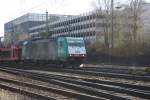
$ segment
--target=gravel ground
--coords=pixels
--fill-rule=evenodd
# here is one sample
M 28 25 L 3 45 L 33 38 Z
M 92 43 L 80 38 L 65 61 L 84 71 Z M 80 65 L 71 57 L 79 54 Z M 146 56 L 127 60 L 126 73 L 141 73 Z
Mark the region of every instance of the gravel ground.
M 9 90 L 0 89 L 0 100 L 36 100 L 38 99 L 31 98 L 27 96 L 18 94 L 19 93 L 14 93 L 9 91 Z

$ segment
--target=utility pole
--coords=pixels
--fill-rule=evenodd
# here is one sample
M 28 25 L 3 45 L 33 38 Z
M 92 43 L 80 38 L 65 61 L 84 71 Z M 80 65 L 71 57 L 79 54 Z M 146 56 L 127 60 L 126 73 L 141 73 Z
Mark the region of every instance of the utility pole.
M 48 17 L 48 11 L 46 11 L 46 33 L 49 34 L 49 27 L 48 25 L 49 21 L 49 17 L 48 19 L 49 15 Z
M 114 0 L 111 0 L 111 24 L 110 22 L 111 26 L 110 28 L 111 30 L 110 34 L 111 32 L 110 36 L 109 49 L 109 61 L 110 65 L 112 61 L 112 56 L 114 45 L 114 25 L 113 27 L 114 23 Z
M 111 0 L 111 49 L 115 48 L 114 47 L 114 25 L 113 27 L 114 23 L 114 0 Z
M 11 39 L 11 45 L 14 45 L 14 39 L 15 41 L 14 37 L 15 31 L 14 25 L 14 22 L 13 21 L 12 26 Z
M 1 35 L 0 40 L 0 47 L 3 47 L 2 39 L 3 37 Z

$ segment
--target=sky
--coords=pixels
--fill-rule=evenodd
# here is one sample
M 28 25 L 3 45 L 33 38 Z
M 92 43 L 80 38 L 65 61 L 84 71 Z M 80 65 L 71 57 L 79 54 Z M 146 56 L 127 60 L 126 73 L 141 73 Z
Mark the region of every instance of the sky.
M 5 23 L 18 17 L 24 14 L 29 13 L 45 13 L 46 11 L 46 10 L 51 14 L 61 14 L 72 15 L 81 14 L 86 12 L 91 11 L 94 9 L 94 3 L 93 5 L 94 0 L 1 0 L 0 5 L 0 36 L 3 36 L 4 30 L 4 23 Z M 125 2 L 129 0 L 115 0 L 113 1 L 120 2 Z M 149 2 L 150 2 L 150 0 L 146 0 Z

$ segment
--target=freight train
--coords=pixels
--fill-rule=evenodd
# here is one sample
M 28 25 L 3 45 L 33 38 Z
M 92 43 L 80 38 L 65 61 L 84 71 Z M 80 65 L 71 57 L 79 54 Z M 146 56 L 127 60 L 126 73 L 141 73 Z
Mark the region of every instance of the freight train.
M 15 62 L 36 62 L 55 63 L 59 63 L 63 64 L 70 63 L 80 63 L 85 59 L 87 55 L 86 54 L 86 50 L 84 40 L 83 38 L 65 37 L 58 37 L 57 39 L 49 38 L 44 38 L 46 39 L 41 38 L 28 40 L 23 42 L 22 44 L 18 46 L 14 46 L 14 45 L 9 48 L 0 48 L 0 62 L 12 61 Z

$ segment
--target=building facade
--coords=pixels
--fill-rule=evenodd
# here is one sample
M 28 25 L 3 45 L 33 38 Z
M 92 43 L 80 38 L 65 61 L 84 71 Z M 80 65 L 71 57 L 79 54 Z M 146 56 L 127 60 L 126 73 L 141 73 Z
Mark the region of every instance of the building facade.
M 83 38 L 87 39 L 91 40 L 96 39 L 97 34 L 101 34 L 102 36 L 103 30 L 103 25 L 104 27 L 103 23 L 104 25 L 103 21 L 104 17 L 105 16 L 99 15 L 95 12 L 91 12 L 81 15 L 79 15 L 68 17 L 55 21 L 54 21 L 50 23 L 48 23 L 49 31 L 50 35 L 53 37 L 63 36 L 80 37 L 85 37 Z M 43 29 L 46 27 L 46 24 L 43 24 L 38 26 L 32 27 L 29 29 L 31 33 L 29 34 L 31 35 L 35 35 L 40 33 L 41 32 L 45 32 L 47 31 Z M 51 20 L 53 19 L 48 19 Z
M 29 38 L 31 32 L 30 29 L 31 28 L 33 27 L 42 25 L 46 23 L 46 18 L 51 19 L 53 20 L 50 21 L 49 19 L 49 23 L 53 22 L 54 21 L 58 20 L 62 18 L 63 18 L 67 17 L 63 15 L 47 14 L 42 14 L 32 13 L 28 13 L 24 15 L 11 21 L 4 24 L 4 33 L 5 31 L 4 37 L 5 39 L 4 40 L 7 45 L 8 42 L 8 44 L 12 42 L 14 43 L 25 39 L 28 38 Z M 47 28 L 43 27 L 42 29 L 37 29 L 38 32 L 41 32 L 43 28 L 44 31 Z

